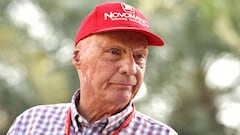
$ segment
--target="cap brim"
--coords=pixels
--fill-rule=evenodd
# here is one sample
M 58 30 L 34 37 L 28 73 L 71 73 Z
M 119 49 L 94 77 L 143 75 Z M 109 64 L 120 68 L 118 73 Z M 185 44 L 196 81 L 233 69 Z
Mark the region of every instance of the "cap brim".
M 134 31 L 144 34 L 148 40 L 148 46 L 163 46 L 164 44 L 164 40 L 155 34 L 148 31 L 146 31 L 144 30 L 131 27 L 112 27 L 110 28 L 105 28 L 92 32 L 92 34 L 94 34 L 102 32 L 118 31 Z

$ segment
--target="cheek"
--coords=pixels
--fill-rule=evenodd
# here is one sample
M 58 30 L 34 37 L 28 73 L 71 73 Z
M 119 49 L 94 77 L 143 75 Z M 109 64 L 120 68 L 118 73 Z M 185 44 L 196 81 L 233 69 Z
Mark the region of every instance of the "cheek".
M 105 63 L 101 64 L 101 66 L 100 66 L 102 74 L 109 78 L 115 74 L 117 70 L 116 64 L 115 64 L 112 62 L 103 62 Z
M 116 72 L 116 67 L 114 63 L 110 62 L 99 61 L 101 62 L 96 62 L 96 64 L 92 70 L 94 70 L 90 73 L 94 74 L 94 78 L 91 79 L 94 80 L 95 80 L 98 85 L 104 85 L 106 82 L 106 85 L 108 81 L 109 83 L 109 81 Z
M 133 95 L 134 97 L 140 88 L 143 82 L 145 71 L 145 69 L 140 69 L 139 68 L 138 73 L 136 76 L 137 82 L 137 84 L 134 88 Z
M 140 68 L 139 66 L 138 71 L 137 77 L 138 81 L 142 82 L 144 77 L 145 72 L 145 68 Z

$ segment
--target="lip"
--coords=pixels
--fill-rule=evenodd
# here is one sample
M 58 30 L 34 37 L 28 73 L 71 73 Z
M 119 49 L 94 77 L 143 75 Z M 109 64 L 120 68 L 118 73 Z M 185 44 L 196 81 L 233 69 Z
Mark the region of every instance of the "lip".
M 125 83 L 111 83 L 114 85 L 125 87 L 133 87 L 134 85 L 133 84 Z

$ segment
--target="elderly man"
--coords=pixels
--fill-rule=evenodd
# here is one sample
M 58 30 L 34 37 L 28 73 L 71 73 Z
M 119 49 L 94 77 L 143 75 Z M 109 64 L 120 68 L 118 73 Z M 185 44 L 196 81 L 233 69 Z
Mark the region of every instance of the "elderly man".
M 136 111 L 132 100 L 137 93 L 143 81 L 148 53 L 148 46 L 160 46 L 165 44 L 162 39 L 149 31 L 149 25 L 147 20 L 141 12 L 130 6 L 121 2 L 108 2 L 99 5 L 84 19 L 77 33 L 75 43 L 75 49 L 73 53 L 72 62 L 78 73 L 80 80 L 80 89 L 75 92 L 71 103 L 48 105 L 37 106 L 29 109 L 16 118 L 8 133 L 10 135 L 19 135 L 23 134 L 32 135 L 54 135 L 67 135 L 71 134 L 82 135 L 128 135 L 132 134 L 137 135 L 178 135 L 173 129 L 164 124 L 150 118 Z

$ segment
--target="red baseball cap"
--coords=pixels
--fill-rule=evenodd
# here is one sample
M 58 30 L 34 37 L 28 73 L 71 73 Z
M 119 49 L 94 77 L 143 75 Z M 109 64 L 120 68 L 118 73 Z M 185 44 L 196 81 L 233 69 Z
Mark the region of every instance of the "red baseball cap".
M 133 7 L 122 2 L 106 2 L 95 7 L 95 8 L 82 22 L 77 32 L 75 40 L 75 46 L 77 45 L 79 41 L 92 34 L 101 33 L 99 32 L 120 31 L 135 31 L 141 33 L 147 37 L 148 41 L 148 45 L 151 46 L 163 46 L 164 42 L 162 38 L 153 33 L 149 31 L 149 23 L 147 18 L 138 10 Z

